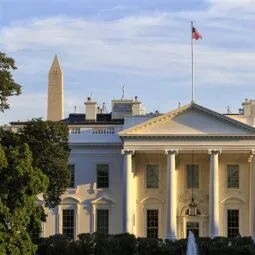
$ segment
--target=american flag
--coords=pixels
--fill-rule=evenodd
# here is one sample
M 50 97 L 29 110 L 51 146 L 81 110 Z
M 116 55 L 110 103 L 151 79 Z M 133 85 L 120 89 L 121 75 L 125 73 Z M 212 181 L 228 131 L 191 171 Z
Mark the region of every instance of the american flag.
M 192 27 L 192 38 L 196 40 L 201 39 L 202 39 L 202 35 L 197 31 L 195 27 Z

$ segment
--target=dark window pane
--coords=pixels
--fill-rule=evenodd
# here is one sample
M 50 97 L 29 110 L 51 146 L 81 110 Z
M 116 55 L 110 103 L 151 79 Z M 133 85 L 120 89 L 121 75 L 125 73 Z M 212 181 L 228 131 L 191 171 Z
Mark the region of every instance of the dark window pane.
M 239 188 L 239 165 L 228 165 L 227 168 L 227 187 L 230 188 Z
M 97 188 L 109 188 L 109 165 L 107 164 L 97 164 Z
M 239 235 L 239 210 L 227 210 L 227 216 L 228 232 L 228 236 L 229 238 L 233 238 Z
M 70 169 L 71 178 L 69 187 L 72 188 L 76 187 L 75 186 L 75 165 L 71 164 L 69 166 L 68 164 L 69 171 Z
M 157 165 L 147 165 L 146 170 L 146 187 L 149 188 L 158 188 L 159 186 L 159 166 Z
M 199 169 L 198 165 L 187 165 L 187 187 L 188 189 L 195 188 L 199 188 Z
M 97 232 L 101 233 L 105 233 L 108 234 L 109 232 L 109 211 L 107 210 L 97 210 L 97 216 L 96 214 L 97 220 Z
M 72 209 L 64 209 L 63 212 L 63 235 L 69 238 L 74 239 L 74 210 Z
M 147 210 L 147 237 L 150 238 L 158 238 L 158 210 Z

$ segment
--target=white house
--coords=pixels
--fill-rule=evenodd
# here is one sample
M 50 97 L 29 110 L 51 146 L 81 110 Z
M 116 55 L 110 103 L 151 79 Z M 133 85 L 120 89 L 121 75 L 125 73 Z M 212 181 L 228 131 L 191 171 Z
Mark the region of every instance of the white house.
M 132 100 L 121 99 L 112 101 L 111 113 L 105 113 L 98 108 L 96 103 L 90 97 L 85 103 L 85 114 L 74 113 L 64 120 L 68 125 L 70 130 L 70 137 L 69 141 L 71 149 L 69 162 L 72 173 L 72 181 L 68 190 L 63 194 L 61 204 L 52 210 L 46 209 L 48 215 L 47 222 L 43 224 L 42 235 L 46 237 L 54 234 L 61 233 L 76 238 L 78 234 L 97 231 L 113 234 L 127 232 L 140 236 L 168 239 L 185 238 L 189 229 L 199 236 L 226 236 L 233 237 L 239 234 L 255 238 L 255 160 L 253 156 L 255 152 L 255 102 L 247 99 L 243 104 L 243 111 L 237 114 L 223 115 L 193 103 L 183 106 L 164 114 L 145 114 L 137 97 Z M 53 78 L 56 84 L 60 83 L 55 81 L 60 74 L 55 72 L 49 79 L 49 84 Z M 54 112 L 54 118 L 61 118 L 62 112 Z M 64 100 L 59 100 L 61 105 Z

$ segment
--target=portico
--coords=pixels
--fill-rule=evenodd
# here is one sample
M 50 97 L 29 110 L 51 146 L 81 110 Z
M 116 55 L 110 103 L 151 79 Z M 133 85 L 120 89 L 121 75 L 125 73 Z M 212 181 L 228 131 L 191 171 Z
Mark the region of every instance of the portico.
M 254 192 L 255 171 L 253 155 L 255 145 L 254 128 L 220 115 L 197 105 L 192 104 L 135 126 L 119 133 L 123 140 L 124 166 L 124 180 L 128 184 L 124 186 L 124 207 L 123 222 L 124 230 L 140 236 L 156 235 L 160 238 L 173 240 L 177 238 L 185 238 L 188 229 L 197 229 L 198 236 L 234 236 L 236 232 L 241 234 L 254 236 L 255 228 L 253 223 L 255 207 Z M 196 216 L 189 216 L 188 209 L 193 193 L 198 212 Z M 230 221 L 234 221 L 232 229 Z M 195 166 L 194 170 L 189 166 Z

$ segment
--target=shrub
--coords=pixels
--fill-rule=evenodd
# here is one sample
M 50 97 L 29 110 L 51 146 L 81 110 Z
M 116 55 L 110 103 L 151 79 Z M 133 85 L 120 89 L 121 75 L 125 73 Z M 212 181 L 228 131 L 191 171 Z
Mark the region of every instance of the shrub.
M 186 255 L 187 239 L 181 239 L 173 242 L 168 240 L 152 239 L 148 238 L 136 237 L 127 233 L 114 235 L 95 233 L 91 234 L 87 233 L 85 234 L 80 234 L 77 241 L 72 241 L 61 235 L 57 235 L 46 238 L 41 238 L 38 243 L 38 247 L 37 254 L 42 255 Z M 240 237 L 232 239 L 224 237 L 217 237 L 213 239 L 209 238 L 197 238 L 197 243 L 200 255 L 251 255 L 255 254 L 255 245 L 253 241 L 250 237 Z

